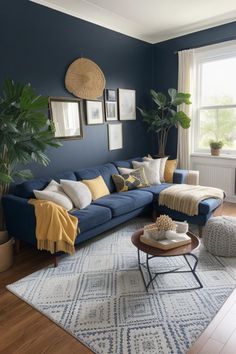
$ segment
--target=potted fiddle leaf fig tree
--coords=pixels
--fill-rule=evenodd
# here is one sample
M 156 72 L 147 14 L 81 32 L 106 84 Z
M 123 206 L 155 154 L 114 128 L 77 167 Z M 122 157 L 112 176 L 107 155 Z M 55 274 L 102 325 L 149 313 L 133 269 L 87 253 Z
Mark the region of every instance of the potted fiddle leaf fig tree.
M 168 97 L 161 92 L 157 92 L 153 90 L 150 91 L 152 100 L 154 103 L 154 107 L 151 111 L 147 111 L 143 109 L 138 108 L 144 120 L 149 126 L 148 130 L 154 131 L 158 136 L 158 156 L 162 157 L 165 156 L 165 150 L 169 131 L 172 127 L 176 127 L 180 126 L 185 129 L 189 129 L 191 120 L 183 111 L 177 111 L 176 107 L 184 103 L 187 105 L 191 104 L 190 99 L 191 94 L 179 92 L 175 89 L 171 88 L 168 91 Z
M 50 161 L 45 152 L 48 145 L 56 148 L 62 145 L 54 139 L 54 133 L 49 120 L 47 116 L 48 98 L 38 95 L 31 86 L 30 84 L 21 84 L 8 79 L 4 83 L 2 93 L 0 93 L 0 241 L 1 244 L 8 240 L 5 228 L 1 199 L 3 195 L 8 193 L 10 184 L 19 178 L 26 179 L 32 176 L 30 170 L 26 169 L 19 169 L 19 166 L 26 165 L 31 162 L 35 162 L 47 166 Z

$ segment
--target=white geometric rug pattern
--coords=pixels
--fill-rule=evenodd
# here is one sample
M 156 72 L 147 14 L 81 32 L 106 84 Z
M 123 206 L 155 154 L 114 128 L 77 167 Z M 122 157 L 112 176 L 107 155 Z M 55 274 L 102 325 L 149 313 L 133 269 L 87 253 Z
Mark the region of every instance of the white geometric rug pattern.
M 61 256 L 57 269 L 50 266 L 34 273 L 8 286 L 9 290 L 52 320 L 98 354 L 153 354 L 186 353 L 193 343 L 207 326 L 233 290 L 236 282 L 236 258 L 229 258 L 215 257 L 210 254 L 201 246 L 198 252 L 199 260 L 197 271 L 199 277 L 203 284 L 203 289 L 190 291 L 169 292 L 159 290 L 197 286 L 192 274 L 167 274 L 158 277 L 154 290 L 150 287 L 148 294 L 145 290 L 143 282 L 137 263 L 137 251 L 130 241 L 132 233 L 151 220 L 137 218 L 112 230 L 93 240 L 81 246 L 73 256 Z M 152 268 L 162 271 L 179 266 L 186 267 L 181 257 L 168 258 L 170 259 L 157 258 L 152 261 Z

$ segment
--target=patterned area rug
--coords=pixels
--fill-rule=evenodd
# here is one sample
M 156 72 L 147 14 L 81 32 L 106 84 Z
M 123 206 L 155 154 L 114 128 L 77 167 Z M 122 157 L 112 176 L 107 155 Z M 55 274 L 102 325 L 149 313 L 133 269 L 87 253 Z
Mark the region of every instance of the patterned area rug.
M 236 276 L 236 258 L 217 258 L 208 253 L 202 245 L 198 252 L 199 262 L 197 273 L 204 286 L 201 290 L 190 291 L 168 292 L 169 288 L 197 286 L 192 274 L 166 274 L 159 277 L 153 291 L 152 287 L 147 294 L 137 264 L 137 251 L 130 241 L 132 233 L 151 220 L 137 218 L 80 247 L 74 256 L 62 256 L 58 268 L 48 267 L 36 272 L 8 286 L 9 290 L 48 317 L 83 343 L 97 354 L 154 354 L 185 353 L 206 327 L 234 289 Z M 152 267 L 162 271 L 178 266 L 186 267 L 181 257 L 168 259 L 154 259 Z

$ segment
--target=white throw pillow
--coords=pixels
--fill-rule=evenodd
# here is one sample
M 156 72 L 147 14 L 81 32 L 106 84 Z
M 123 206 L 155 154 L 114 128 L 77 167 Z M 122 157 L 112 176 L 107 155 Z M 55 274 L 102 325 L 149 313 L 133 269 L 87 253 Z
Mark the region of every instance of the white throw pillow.
M 64 180 L 60 180 L 60 183 L 65 193 L 69 196 L 76 208 L 81 209 L 83 209 L 90 205 L 92 201 L 92 196 L 90 191 L 88 187 L 83 183 L 79 181 Z
M 135 170 L 131 168 L 118 167 L 118 170 L 120 174 L 129 174 Z
M 152 185 L 154 185 L 161 184 L 160 177 L 160 159 L 152 159 L 154 160 L 140 162 L 136 161 L 132 161 L 133 167 L 136 169 L 142 167 L 144 167 L 145 174 L 149 184 Z
M 164 175 L 165 168 L 166 162 L 168 158 L 168 155 L 167 157 L 159 158 L 160 162 L 160 180 L 161 182 L 165 182 Z M 144 157 L 143 160 L 146 161 L 151 161 L 153 160 L 152 157 L 149 157 L 150 155 L 148 157 Z
M 59 183 L 55 182 L 57 181 L 52 180 L 47 187 L 43 190 L 33 190 L 34 194 L 36 198 L 37 199 L 50 201 L 61 206 L 67 210 L 67 211 L 73 209 L 73 204 L 69 197 L 64 193 L 62 188 Z

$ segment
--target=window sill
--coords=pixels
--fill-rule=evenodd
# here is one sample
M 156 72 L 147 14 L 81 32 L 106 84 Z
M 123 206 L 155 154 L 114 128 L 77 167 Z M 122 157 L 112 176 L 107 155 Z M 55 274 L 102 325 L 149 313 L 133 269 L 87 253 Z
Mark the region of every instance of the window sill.
M 220 154 L 220 156 L 213 156 L 209 153 L 205 153 L 195 152 L 197 153 L 193 153 L 189 156 L 192 158 L 197 157 L 201 157 L 209 159 L 209 158 L 212 159 L 221 159 L 232 160 L 236 160 L 236 155 L 224 154 Z

